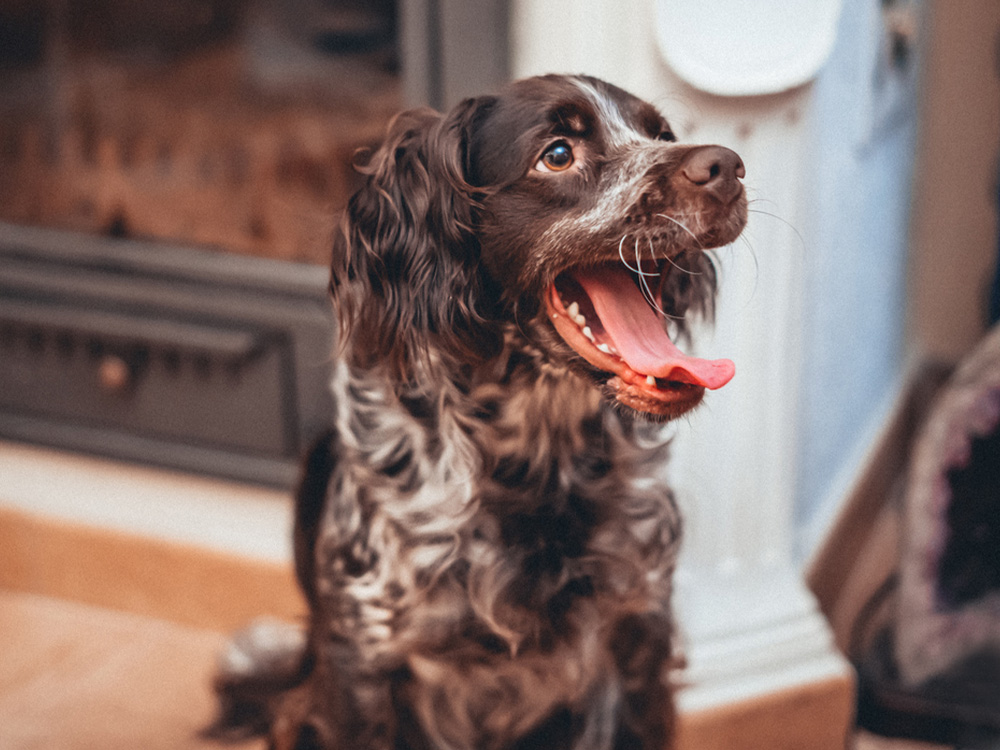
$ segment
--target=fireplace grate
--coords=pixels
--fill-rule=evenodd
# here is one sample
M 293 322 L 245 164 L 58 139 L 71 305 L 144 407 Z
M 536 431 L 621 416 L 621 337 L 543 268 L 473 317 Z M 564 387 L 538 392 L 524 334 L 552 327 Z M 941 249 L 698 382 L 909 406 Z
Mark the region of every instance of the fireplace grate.
M 333 326 L 327 295 L 327 272 L 320 267 L 44 229 L 0 223 L 0 436 L 284 487 L 293 483 L 301 450 L 326 427 L 332 414 L 328 385 Z

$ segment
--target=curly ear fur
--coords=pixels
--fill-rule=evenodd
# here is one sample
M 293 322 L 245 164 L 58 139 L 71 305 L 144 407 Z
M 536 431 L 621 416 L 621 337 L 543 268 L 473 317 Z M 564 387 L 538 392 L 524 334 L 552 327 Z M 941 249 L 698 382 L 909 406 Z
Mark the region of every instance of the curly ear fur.
M 384 366 L 397 381 L 411 382 L 430 375 L 436 366 L 450 367 L 452 361 L 476 361 L 497 352 L 501 343 L 500 331 L 491 321 L 492 298 L 479 267 L 480 247 L 473 231 L 479 189 L 466 180 L 468 134 L 475 121 L 492 105 L 492 97 L 466 100 L 446 116 L 425 108 L 402 113 L 390 123 L 384 143 L 360 170 L 367 178 L 364 186 L 350 200 L 333 253 L 331 287 L 339 318 L 342 342 L 350 363 L 368 368 Z

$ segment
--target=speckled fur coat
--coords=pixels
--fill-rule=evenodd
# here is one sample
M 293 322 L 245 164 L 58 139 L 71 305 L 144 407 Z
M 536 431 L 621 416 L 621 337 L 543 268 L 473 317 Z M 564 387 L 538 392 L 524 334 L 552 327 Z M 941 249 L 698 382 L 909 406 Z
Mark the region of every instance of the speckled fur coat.
M 740 159 L 728 149 L 680 145 L 655 108 L 595 78 L 551 76 L 516 82 L 498 95 L 468 100 L 446 116 L 423 110 L 401 115 L 364 169 L 368 183 L 352 200 L 334 251 L 331 291 L 342 328 L 335 374 L 336 427 L 309 455 L 296 513 L 296 564 L 311 609 L 306 637 L 282 659 L 264 658 L 267 644 L 248 635 L 242 643 L 257 667 L 223 670 L 222 693 L 266 687 L 265 711 L 272 748 L 377 750 L 656 749 L 668 747 L 673 721 L 669 682 L 673 630 L 669 598 L 681 523 L 671 493 L 660 480 L 667 452 L 658 423 L 685 413 L 732 376 L 732 363 L 688 358 L 666 338 L 685 335 L 684 316 L 710 313 L 716 274 L 705 250 L 736 239 L 747 218 Z

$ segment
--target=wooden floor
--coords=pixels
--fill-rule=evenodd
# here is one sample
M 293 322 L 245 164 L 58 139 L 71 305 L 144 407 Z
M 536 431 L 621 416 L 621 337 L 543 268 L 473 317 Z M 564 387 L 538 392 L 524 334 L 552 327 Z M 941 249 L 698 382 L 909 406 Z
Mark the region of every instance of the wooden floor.
M 209 685 L 214 658 L 225 638 L 220 633 L 32 594 L 0 591 L 0 749 L 5 750 L 208 750 L 222 747 L 198 737 L 198 731 L 212 720 L 214 705 Z M 861 734 L 856 737 L 854 750 L 936 750 L 936 746 L 898 742 Z M 263 742 L 250 742 L 232 746 L 237 750 L 263 750 Z
M 225 637 L 220 634 L 148 618 L 30 594 L 0 591 L 0 749 L 11 750 L 206 750 L 221 746 L 198 738 L 198 731 L 212 720 L 214 706 L 209 684 L 215 655 Z M 262 750 L 263 742 L 229 746 L 241 750 Z

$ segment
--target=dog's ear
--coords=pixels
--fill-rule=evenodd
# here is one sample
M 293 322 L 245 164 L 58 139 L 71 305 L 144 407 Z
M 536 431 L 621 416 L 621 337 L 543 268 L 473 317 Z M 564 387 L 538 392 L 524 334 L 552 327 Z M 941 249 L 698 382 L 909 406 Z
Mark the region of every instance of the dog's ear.
M 383 144 L 360 170 L 366 177 L 365 184 L 350 200 L 333 253 L 331 284 L 345 351 L 352 364 L 368 367 L 386 366 L 396 379 L 411 381 L 430 374 L 427 368 L 450 367 L 454 361 L 483 359 L 499 349 L 500 334 L 491 314 L 491 298 L 479 266 L 480 248 L 474 232 L 477 190 L 467 180 L 469 133 L 494 104 L 493 98 L 468 99 L 446 116 L 428 109 L 411 110 L 394 118 Z

